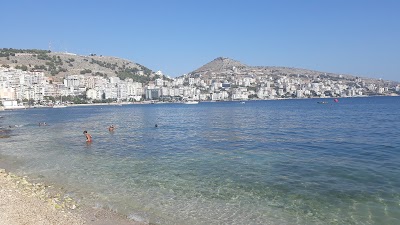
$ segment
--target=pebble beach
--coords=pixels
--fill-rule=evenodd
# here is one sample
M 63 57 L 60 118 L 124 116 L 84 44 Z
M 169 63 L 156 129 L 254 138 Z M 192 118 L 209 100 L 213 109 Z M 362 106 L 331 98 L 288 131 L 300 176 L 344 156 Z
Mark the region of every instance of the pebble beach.
M 29 225 L 33 224 L 50 225 L 80 225 L 84 224 L 93 225 L 104 225 L 108 224 L 121 225 L 144 225 L 141 223 L 129 220 L 117 214 L 107 211 L 101 209 L 87 208 L 79 206 L 73 199 L 51 190 L 51 186 L 40 183 L 33 183 L 28 181 L 26 177 L 21 177 L 6 171 L 5 169 L 0 169 L 0 225 Z

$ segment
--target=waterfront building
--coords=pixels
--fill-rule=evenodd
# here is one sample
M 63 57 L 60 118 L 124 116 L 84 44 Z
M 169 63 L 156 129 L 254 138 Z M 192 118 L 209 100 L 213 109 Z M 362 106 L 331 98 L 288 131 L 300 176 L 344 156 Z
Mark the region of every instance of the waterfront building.
M 149 100 L 155 100 L 160 98 L 161 94 L 161 92 L 159 88 L 155 88 L 151 89 L 146 89 L 145 94 L 146 99 Z
M 69 75 L 64 78 L 64 83 L 65 87 L 78 87 L 80 85 L 80 81 L 81 81 L 80 75 Z
M 106 83 L 104 91 L 105 99 L 117 99 L 118 97 L 118 89 L 115 83 Z
M 15 89 L 11 87 L 1 87 L 0 85 L 0 100 L 16 100 L 16 96 Z
M 303 98 L 304 96 L 304 94 L 302 90 L 296 90 L 296 98 Z
M 9 110 L 16 109 L 23 109 L 26 107 L 22 104 L 20 104 L 15 100 L 3 100 L 2 103 L 5 110 L 11 109 Z
M 99 92 L 97 90 L 93 89 L 88 89 L 86 92 L 86 97 L 89 99 L 97 100 L 101 100 L 101 96 L 103 95 L 99 95 Z
M 324 97 L 339 97 L 364 95 L 364 93 L 386 95 L 400 91 L 400 85 L 389 86 L 382 81 L 374 81 L 358 78 L 351 80 L 344 80 L 328 79 L 325 75 L 321 76 L 315 75 L 306 75 L 299 73 L 295 75 L 276 75 L 273 69 L 254 69 L 250 70 L 230 69 L 220 72 L 204 72 L 192 75 L 185 75 L 178 78 L 169 78 L 172 80 L 165 80 L 161 77 L 149 82 L 147 85 L 137 82 L 130 78 L 122 80 L 118 77 L 109 77 L 86 75 L 67 75 L 62 82 L 54 82 L 52 77 L 46 77 L 42 71 L 25 71 L 14 69 L 0 68 L 0 99 L 26 100 L 24 99 L 43 100 L 46 96 L 75 95 L 81 95 L 85 93 L 90 99 L 113 99 L 140 100 L 144 94 L 149 99 L 158 98 L 162 96 L 222 101 L 229 100 L 245 100 L 250 96 L 257 99 Z M 156 75 L 163 76 L 160 70 Z

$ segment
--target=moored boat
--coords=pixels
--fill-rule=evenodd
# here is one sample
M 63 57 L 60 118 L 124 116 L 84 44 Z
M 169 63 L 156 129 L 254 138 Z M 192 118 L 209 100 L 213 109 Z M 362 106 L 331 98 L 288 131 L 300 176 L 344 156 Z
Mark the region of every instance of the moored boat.
M 66 108 L 67 106 L 63 104 L 56 104 L 58 105 L 53 105 L 52 109 L 53 108 Z
M 200 102 L 192 100 L 188 100 L 188 101 L 183 102 L 183 104 L 197 104 Z

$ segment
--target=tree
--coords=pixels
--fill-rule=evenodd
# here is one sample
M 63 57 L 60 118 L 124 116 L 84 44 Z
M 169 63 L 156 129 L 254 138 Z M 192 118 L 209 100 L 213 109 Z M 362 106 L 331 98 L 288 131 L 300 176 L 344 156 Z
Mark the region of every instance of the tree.
M 31 99 L 28 100 L 28 105 L 34 105 L 35 104 L 35 100 L 31 98 Z
M 256 94 L 250 94 L 252 95 L 248 95 L 248 97 L 249 99 L 258 98 L 258 95 Z
M 81 71 L 80 70 L 80 74 L 92 73 L 93 72 L 89 69 L 85 69 Z

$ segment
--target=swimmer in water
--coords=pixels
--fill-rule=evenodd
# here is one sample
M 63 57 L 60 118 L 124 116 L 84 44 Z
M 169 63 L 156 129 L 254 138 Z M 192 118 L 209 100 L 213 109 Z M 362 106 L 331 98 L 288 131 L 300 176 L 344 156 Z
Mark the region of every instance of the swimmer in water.
M 86 130 L 82 133 L 84 134 L 86 138 L 86 142 L 92 142 L 92 137 Z
M 112 125 L 107 129 L 111 132 L 113 132 L 115 128 L 114 125 Z

